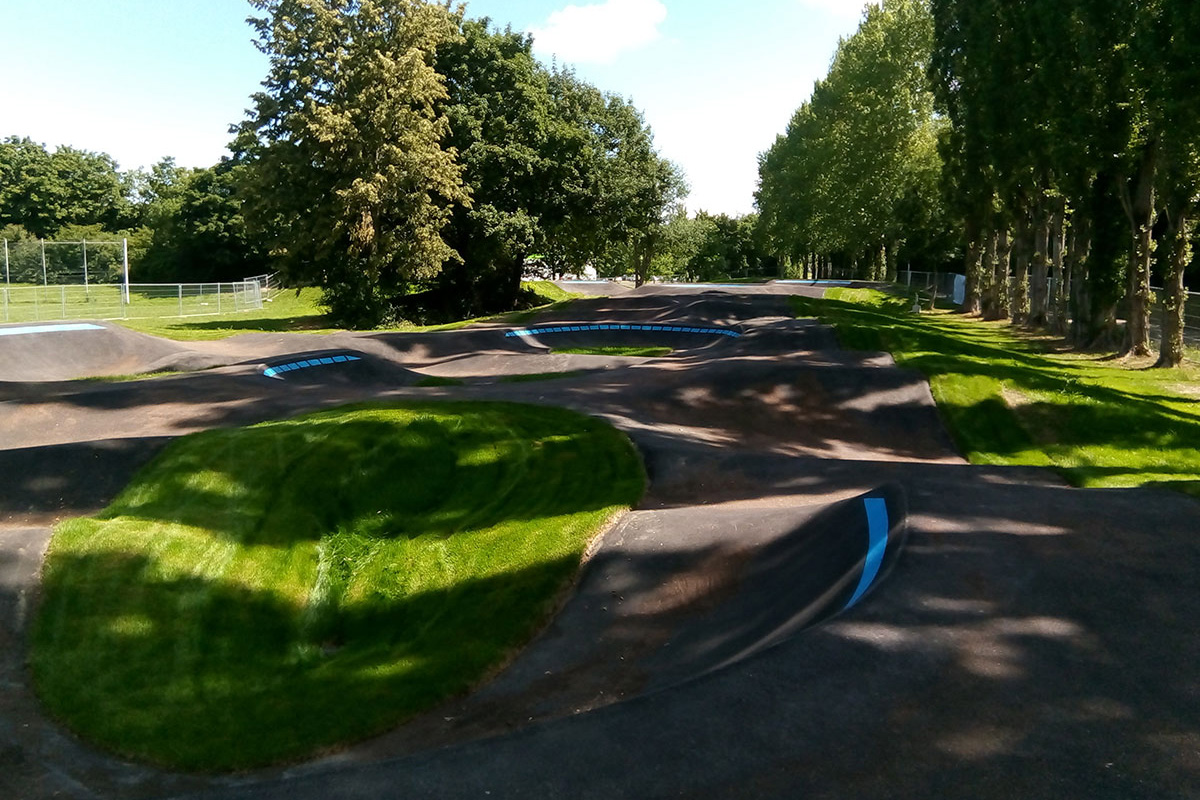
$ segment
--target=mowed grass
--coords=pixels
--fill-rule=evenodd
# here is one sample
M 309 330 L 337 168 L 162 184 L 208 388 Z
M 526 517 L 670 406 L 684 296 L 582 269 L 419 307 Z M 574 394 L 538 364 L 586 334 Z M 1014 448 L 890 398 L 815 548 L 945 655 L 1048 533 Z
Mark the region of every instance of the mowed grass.
M 840 342 L 850 349 L 890 351 L 901 366 L 917 369 L 929 378 L 938 407 L 962 452 L 974 463 L 1054 467 L 1078 486 L 1097 487 L 1164 486 L 1200 495 L 1200 369 L 1193 365 L 1171 370 L 1159 370 L 1093 354 L 1064 351 L 1055 340 L 1024 334 L 1003 323 L 988 323 L 947 313 L 909 314 L 911 301 L 866 289 L 832 289 L 823 300 L 792 298 L 797 316 L 815 316 L 836 326 Z
M 672 348 L 659 346 L 598 346 L 594 347 L 558 348 L 550 351 L 555 354 L 565 354 L 634 357 L 660 357 L 668 355 L 673 352 Z
M 267 333 L 291 332 L 306 333 L 327 333 L 336 330 L 329 321 L 321 305 L 322 291 L 316 287 L 296 290 L 286 289 L 278 292 L 269 300 L 264 300 L 262 309 L 196 317 L 172 317 L 168 316 L 124 319 L 114 321 L 132 330 L 179 341 L 195 341 L 220 339 L 239 334 L 260 332 Z
M 121 755 L 188 771 L 226 771 L 303 758 L 380 732 L 471 688 L 494 672 L 547 621 L 576 575 L 587 546 L 615 516 L 639 501 L 645 477 L 637 454 L 625 436 L 603 422 L 564 410 L 499 403 L 430 403 L 351 407 L 243 429 L 200 433 L 174 442 L 101 515 L 62 523 L 55 531 L 44 569 L 43 600 L 32 634 L 31 668 L 45 707 L 81 736 Z
M 258 310 L 200 317 L 168 317 L 114 320 L 120 324 L 137 331 L 179 341 L 191 341 L 220 339 L 239 334 L 262 332 L 329 333 L 339 329 L 333 327 L 322 304 L 322 290 L 317 287 L 296 290 L 286 289 L 277 293 Z M 582 296 L 568 293 L 549 281 L 523 282 L 522 287 L 536 296 L 538 305 L 534 308 L 495 316 L 463 320 L 444 324 L 423 326 L 408 324 L 387 327 L 380 330 L 419 332 L 455 330 L 480 322 L 495 321 L 518 323 L 525 321 L 550 308 L 561 307 Z

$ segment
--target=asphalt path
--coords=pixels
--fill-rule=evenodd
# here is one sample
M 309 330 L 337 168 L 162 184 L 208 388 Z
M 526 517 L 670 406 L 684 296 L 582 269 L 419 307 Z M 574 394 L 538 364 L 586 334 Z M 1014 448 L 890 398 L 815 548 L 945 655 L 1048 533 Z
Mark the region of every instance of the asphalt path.
M 179 345 L 112 328 L 0 338 L 0 797 L 769 797 L 1200 798 L 1200 543 L 1200 502 L 1159 490 L 1077 490 L 1038 470 L 969 466 L 956 452 L 921 376 L 896 368 L 887 355 L 841 351 L 829 330 L 788 314 L 787 294 L 819 294 L 820 287 L 776 286 L 591 290 L 593 296 L 518 327 L 490 325 L 441 334 L 244 335 L 222 342 Z M 608 419 L 634 439 L 651 477 L 645 501 L 606 534 L 561 613 L 508 668 L 483 688 L 375 739 L 307 763 L 233 776 L 181 775 L 123 762 L 80 742 L 41 712 L 24 670 L 25 638 L 37 598 L 38 572 L 54 521 L 100 508 L 171 439 L 193 431 L 253 423 L 367 398 L 501 399 L 564 406 Z M 657 359 L 555 354 L 549 348 L 604 343 L 669 345 L 675 352 Z M 858 594 L 868 569 L 868 507 L 887 512 L 888 543 L 870 592 Z M 164 367 L 212 368 L 153 380 L 102 384 L 72 379 Z M 506 384 L 504 375 L 567 372 L 571 378 Z M 419 388 L 418 380 L 429 375 L 462 379 L 460 387 Z

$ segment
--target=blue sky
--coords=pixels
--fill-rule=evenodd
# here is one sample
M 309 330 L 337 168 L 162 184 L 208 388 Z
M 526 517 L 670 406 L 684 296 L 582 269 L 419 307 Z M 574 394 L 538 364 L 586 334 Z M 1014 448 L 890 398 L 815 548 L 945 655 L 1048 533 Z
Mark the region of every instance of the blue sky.
M 535 52 L 548 62 L 553 55 L 600 88 L 631 98 L 652 126 L 660 152 L 683 167 L 692 188 L 688 208 L 735 214 L 751 211 L 758 153 L 766 149 L 826 71 L 839 39 L 855 31 L 864 0 L 763 0 L 742 5 L 723 0 L 471 0 L 467 13 L 535 34 Z M 252 32 L 245 20 L 253 11 L 244 0 L 17 0 L 5 10 L 0 64 L 0 135 L 29 136 L 52 147 L 61 144 L 112 154 L 124 169 L 149 165 L 169 154 L 186 166 L 207 166 L 219 160 L 229 139 L 228 127 L 242 118 L 250 96 L 265 74 L 265 60 L 252 45 Z

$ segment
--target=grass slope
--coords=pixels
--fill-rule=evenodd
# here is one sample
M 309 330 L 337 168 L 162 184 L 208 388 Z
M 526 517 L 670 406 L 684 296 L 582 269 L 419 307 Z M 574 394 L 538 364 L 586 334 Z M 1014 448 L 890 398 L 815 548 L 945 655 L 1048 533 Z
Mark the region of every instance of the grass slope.
M 586 546 L 616 514 L 637 502 L 645 484 L 639 459 L 627 438 L 603 422 L 564 410 L 499 403 L 413 403 L 354 407 L 241 429 L 205 432 L 174 442 L 98 517 L 64 522 L 55 532 L 44 571 L 44 599 L 34 627 L 31 664 L 37 688 L 48 709 L 81 736 L 126 756 L 189 770 L 230 770 L 295 759 L 375 734 L 472 687 L 502 665 L 546 620 L 577 573 Z
M 1058 469 L 1076 485 L 1094 487 L 1162 485 L 1200 495 L 1200 371 L 1191 366 L 1174 370 L 1140 369 L 1116 360 L 1087 354 L 1053 352 L 1053 341 L 1023 334 L 1002 323 L 988 323 L 943 313 L 916 316 L 907 312 L 911 302 L 868 289 L 833 289 L 821 300 L 792 298 L 797 316 L 815 316 L 836 326 L 840 341 L 850 349 L 891 351 L 899 365 L 917 369 L 927 376 L 940 409 L 961 450 L 973 463 L 1048 466 Z

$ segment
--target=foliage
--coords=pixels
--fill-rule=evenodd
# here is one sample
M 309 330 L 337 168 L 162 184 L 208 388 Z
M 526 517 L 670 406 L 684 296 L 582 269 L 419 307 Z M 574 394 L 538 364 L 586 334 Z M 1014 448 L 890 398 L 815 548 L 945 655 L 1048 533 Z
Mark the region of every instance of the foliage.
M 176 171 L 154 189 L 145 202 L 145 214 L 152 233 L 145 255 L 139 261 L 135 279 L 144 282 L 229 282 L 268 272 L 271 265 L 264 250 L 251 238 L 242 213 L 243 203 L 239 194 L 240 174 L 245 169 L 226 160 L 211 168 Z M 157 171 L 169 162 L 163 162 L 156 166 Z
M 444 6 L 411 0 L 254 0 L 253 5 L 266 16 L 253 19 L 260 49 L 270 57 L 270 69 L 247 120 L 238 127 L 234 148 L 246 166 L 247 214 L 253 230 L 268 244 L 290 281 L 320 281 L 334 317 L 347 324 L 376 325 L 390 318 L 392 303 L 415 282 L 430 279 L 456 254 L 440 236 L 455 203 L 469 205 L 470 199 L 455 152 L 443 146 L 450 124 L 437 105 L 447 98 L 445 82 L 433 65 L 437 47 L 459 36 L 454 19 Z
M 630 441 L 605 423 L 564 410 L 503 404 L 429 403 L 355 407 L 242 429 L 207 432 L 176 441 L 99 516 L 64 523 L 55 533 L 46 562 L 42 603 L 33 632 L 31 664 L 37 688 L 46 706 L 77 733 L 120 754 L 179 768 L 225 771 L 293 759 L 370 736 L 472 687 L 533 636 L 576 573 L 586 546 L 616 514 L 638 502 L 645 479 Z
M 786 131 L 760 159 L 760 185 L 757 195 L 761 235 L 770 250 L 785 260 L 804 260 L 816 255 L 835 257 L 845 265 L 857 264 L 859 277 L 882 278 L 895 272 L 898 261 L 917 259 L 935 264 L 945 257 L 946 221 L 939 191 L 941 164 L 936 145 L 945 122 L 933 114 L 933 95 L 926 73 L 934 29 L 924 0 L 887 0 L 880 6 L 868 6 L 856 35 L 842 41 L 826 78 L 816 83 L 810 100 L 798 109 Z
M 0 225 L 20 225 L 36 238 L 55 238 L 66 225 L 100 226 L 107 230 L 116 230 L 128 223 L 128 204 L 116 162 L 106 154 L 89 152 L 66 146 L 58 147 L 53 153 L 30 139 L 10 136 L 0 141 Z
M 1150 279 L 1156 239 L 1161 241 L 1158 270 L 1167 281 L 1169 297 L 1161 364 L 1171 367 L 1182 359 L 1183 280 L 1200 192 L 1200 162 L 1196 159 L 1199 109 L 1191 89 L 1200 75 L 1195 42 L 1200 30 L 1200 13 L 1185 0 L 1080 0 L 1004 3 L 997 0 L 932 0 L 935 36 L 931 71 L 939 105 L 954 126 L 952 141 L 971 256 L 965 268 L 985 275 L 985 293 L 1008 291 L 1008 254 L 980 267 L 977 255 L 992 251 L 997 235 L 1013 238 L 1013 321 L 1063 331 L 1070 317 L 1075 341 L 1082 346 L 1108 346 L 1117 332 L 1118 314 L 1126 318 L 1124 350 L 1141 356 L 1149 352 Z M 1071 297 L 1058 290 L 1075 280 Z

